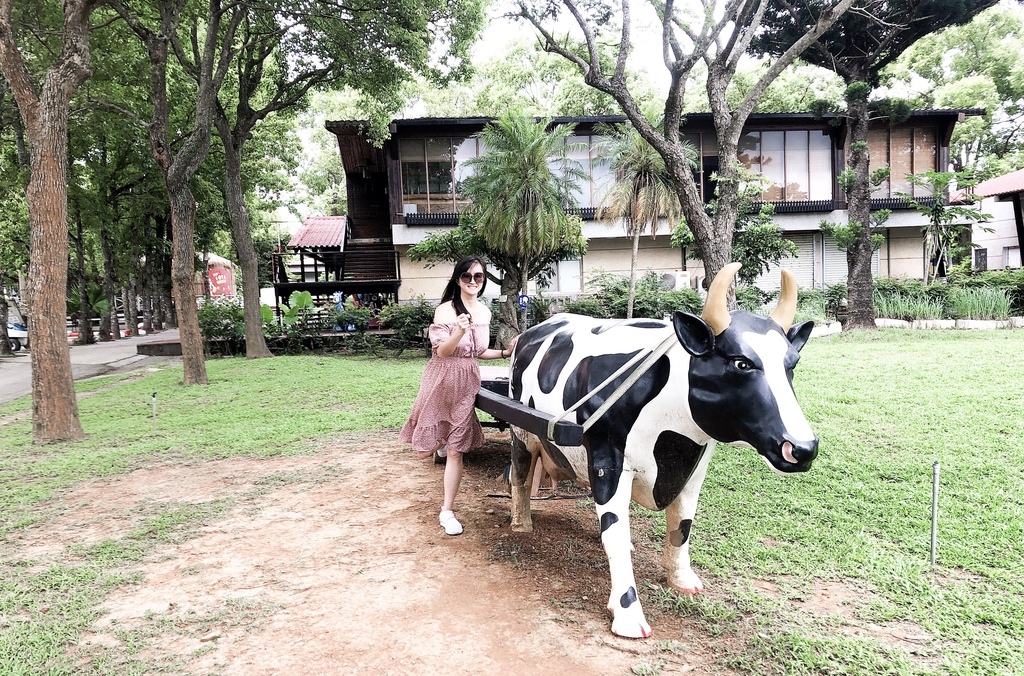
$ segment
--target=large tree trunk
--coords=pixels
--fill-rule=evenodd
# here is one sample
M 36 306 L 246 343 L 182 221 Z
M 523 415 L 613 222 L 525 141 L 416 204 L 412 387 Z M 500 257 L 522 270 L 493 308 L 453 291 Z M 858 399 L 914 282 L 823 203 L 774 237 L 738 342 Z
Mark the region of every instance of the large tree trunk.
M 849 143 L 848 167 L 853 171 L 853 185 L 848 194 L 848 224 L 859 224 L 857 237 L 853 247 L 847 250 L 848 276 L 847 286 L 848 316 L 846 328 L 855 329 L 875 329 L 875 313 L 873 305 L 873 290 L 871 266 L 873 251 L 871 243 L 872 226 L 870 207 L 870 197 L 871 191 L 869 157 L 867 142 L 869 114 L 866 97 L 848 101 Z
M 115 263 L 112 238 L 108 228 L 103 227 L 100 233 L 101 247 L 103 258 L 103 282 L 104 296 L 108 304 L 108 309 L 107 313 L 109 326 L 109 340 L 116 340 L 120 338 L 120 328 L 117 316 L 116 295 L 116 288 L 114 276 L 115 270 Z M 125 308 L 125 315 L 127 321 L 127 308 Z
M 91 318 L 91 309 L 89 303 L 87 274 L 85 264 L 85 257 L 83 233 L 83 225 L 80 211 L 76 207 L 76 262 L 77 266 L 76 273 L 78 288 L 78 299 L 79 305 L 78 318 L 78 337 L 75 342 L 80 345 L 91 344 L 96 341 L 92 331 Z
M 202 338 L 199 327 L 195 291 L 194 293 L 195 265 L 194 227 L 196 203 L 186 181 L 176 181 L 169 177 L 167 185 L 171 200 L 171 225 L 174 233 L 171 270 L 172 290 L 177 316 L 184 368 L 184 384 L 208 384 Z
M 32 345 L 33 439 L 37 443 L 83 438 L 84 432 L 79 419 L 65 325 L 65 292 L 68 269 L 67 256 L 68 245 L 66 168 L 67 162 L 67 106 L 61 110 L 49 111 L 48 122 L 39 129 L 39 135 L 30 134 L 32 172 L 26 195 L 30 212 L 31 244 L 27 305 L 31 319 Z
M 241 179 L 242 148 L 236 143 L 225 119 L 218 115 L 216 123 L 225 151 L 225 196 L 235 245 L 242 273 L 242 286 L 246 359 L 264 358 L 273 356 L 265 342 L 260 304 L 258 273 L 258 260 L 252 239 L 250 220 L 245 202 Z
M 509 344 L 513 337 L 521 333 L 519 320 L 520 320 L 517 302 L 519 290 L 521 286 L 519 278 L 507 270 L 501 281 L 501 297 L 505 299 L 500 303 L 499 322 L 496 339 L 498 345 L 504 346 Z
M 641 233 L 639 228 L 633 223 L 630 277 L 626 313 L 626 319 L 632 319 L 634 306 L 637 276 L 638 250 Z
M 33 437 L 36 443 L 82 438 L 84 434 L 79 418 L 66 335 L 65 312 L 68 242 L 67 159 L 69 103 L 73 94 L 89 75 L 88 19 L 96 4 L 95 0 L 63 0 L 64 26 L 61 52 L 47 72 L 41 91 L 37 92 L 20 53 L 12 28 L 13 0 L 0 0 L 0 67 L 14 94 L 24 122 L 29 144 L 31 177 L 26 191 L 31 235 L 29 273 L 25 292 L 33 332 L 31 356 L 32 369 Z
M 0 269 L 0 356 L 9 356 L 13 354 L 10 346 L 9 337 L 7 330 L 7 321 L 9 310 L 6 296 L 3 290 L 5 285 L 4 282 L 5 277 L 2 269 Z

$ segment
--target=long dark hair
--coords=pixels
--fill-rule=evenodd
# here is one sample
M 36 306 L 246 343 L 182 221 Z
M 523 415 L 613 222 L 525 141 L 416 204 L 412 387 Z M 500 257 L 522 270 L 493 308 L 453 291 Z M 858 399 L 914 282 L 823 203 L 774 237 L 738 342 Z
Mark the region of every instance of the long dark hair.
M 466 256 L 458 261 L 455 265 L 452 276 L 446 286 L 441 299 L 441 303 L 451 301 L 457 315 L 464 314 L 470 314 L 462 300 L 459 282 L 461 275 L 469 270 L 474 264 L 478 264 L 482 267 L 484 278 L 477 295 L 479 297 L 483 295 L 487 282 L 487 266 L 482 258 L 475 256 Z

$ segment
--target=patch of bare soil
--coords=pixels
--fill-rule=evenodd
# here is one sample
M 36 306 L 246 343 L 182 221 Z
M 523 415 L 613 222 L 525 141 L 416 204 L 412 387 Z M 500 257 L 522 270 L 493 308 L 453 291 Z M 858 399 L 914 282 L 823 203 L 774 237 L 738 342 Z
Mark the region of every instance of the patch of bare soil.
M 535 534 L 511 532 L 508 500 L 488 496 L 506 491 L 498 480 L 508 456 L 507 435 L 491 434 L 484 448 L 466 457 L 466 472 L 455 510 L 466 530 L 458 537 L 446 536 L 438 523 L 443 467 L 420 461 L 388 432 L 344 436 L 311 456 L 156 463 L 128 474 L 83 483 L 47 507 L 55 517 L 23 532 L 15 544 L 18 556 L 43 565 L 67 554 L 67 548 L 124 536 L 155 514 L 190 504 L 224 501 L 225 509 L 181 542 L 158 544 L 133 569 L 139 583 L 120 585 L 102 602 L 98 621 L 72 651 L 83 669 L 97 660 L 132 654 L 152 671 L 229 674 L 530 674 L 727 673 L 725 644 L 742 638 L 711 637 L 695 620 L 661 612 L 648 600 L 645 606 L 655 637 L 639 642 L 612 636 L 605 607 L 608 591 L 607 566 L 593 509 L 573 500 L 535 500 Z M 661 574 L 655 551 L 639 538 L 634 560 L 643 601 Z

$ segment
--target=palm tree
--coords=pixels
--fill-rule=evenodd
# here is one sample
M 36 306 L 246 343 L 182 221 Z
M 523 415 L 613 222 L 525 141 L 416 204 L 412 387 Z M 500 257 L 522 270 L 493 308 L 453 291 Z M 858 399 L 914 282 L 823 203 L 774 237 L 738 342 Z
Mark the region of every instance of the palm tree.
M 567 238 L 579 237 L 579 218 L 566 213 L 566 206 L 572 206 L 571 195 L 577 184 L 590 179 L 578 162 L 567 159 L 568 140 L 575 131 L 571 125 L 556 126 L 549 131 L 547 120 L 536 120 L 519 111 L 511 111 L 490 123 L 477 135 L 486 150 L 484 154 L 466 162 L 474 173 L 465 182 L 463 190 L 472 203 L 464 216 L 472 221 L 487 246 L 516 262 L 503 278 L 502 293 L 507 298 L 502 307 L 502 322 L 520 332 L 525 329 L 525 315 L 518 317 L 516 311 L 516 293 L 526 294 L 530 262 L 562 247 Z
M 607 130 L 605 137 L 595 148 L 599 156 L 609 162 L 615 179 L 609 191 L 602 200 L 598 218 L 608 222 L 622 219 L 627 235 L 632 238 L 632 248 L 629 289 L 626 317 L 632 318 L 636 287 L 638 250 L 640 237 L 648 228 L 652 238 L 656 237 L 660 219 L 667 219 L 669 230 L 673 230 L 681 214 L 681 207 L 663 158 L 631 125 Z M 687 144 L 684 149 L 691 163 L 695 162 L 695 149 Z

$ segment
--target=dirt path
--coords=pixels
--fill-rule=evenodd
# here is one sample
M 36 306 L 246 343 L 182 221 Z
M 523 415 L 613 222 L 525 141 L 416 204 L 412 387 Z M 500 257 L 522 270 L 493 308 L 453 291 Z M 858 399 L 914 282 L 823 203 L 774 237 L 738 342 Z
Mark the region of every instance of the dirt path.
M 124 536 L 152 515 L 217 500 L 220 510 L 199 532 L 177 543 L 159 544 L 132 568 L 139 584 L 121 585 L 101 603 L 101 616 L 75 650 L 83 668 L 107 647 L 130 654 L 128 642 L 139 641 L 138 658 L 155 672 L 235 674 L 537 674 L 722 673 L 704 633 L 687 621 L 646 606 L 656 637 L 642 642 L 613 637 L 604 607 L 607 597 L 607 569 L 593 512 L 571 500 L 535 501 L 535 535 L 515 534 L 509 528 L 508 501 L 486 495 L 505 491 L 497 479 L 507 457 L 507 436 L 491 435 L 485 448 L 469 457 L 456 512 L 467 530 L 461 537 L 446 537 L 437 522 L 443 467 L 418 460 L 388 433 L 341 437 L 313 455 L 156 464 L 125 475 L 86 482 L 58 500 L 56 517 L 23 533 L 18 555 L 40 563 L 57 557 L 69 547 Z M 635 557 L 641 589 L 657 579 L 656 554 L 641 546 Z

